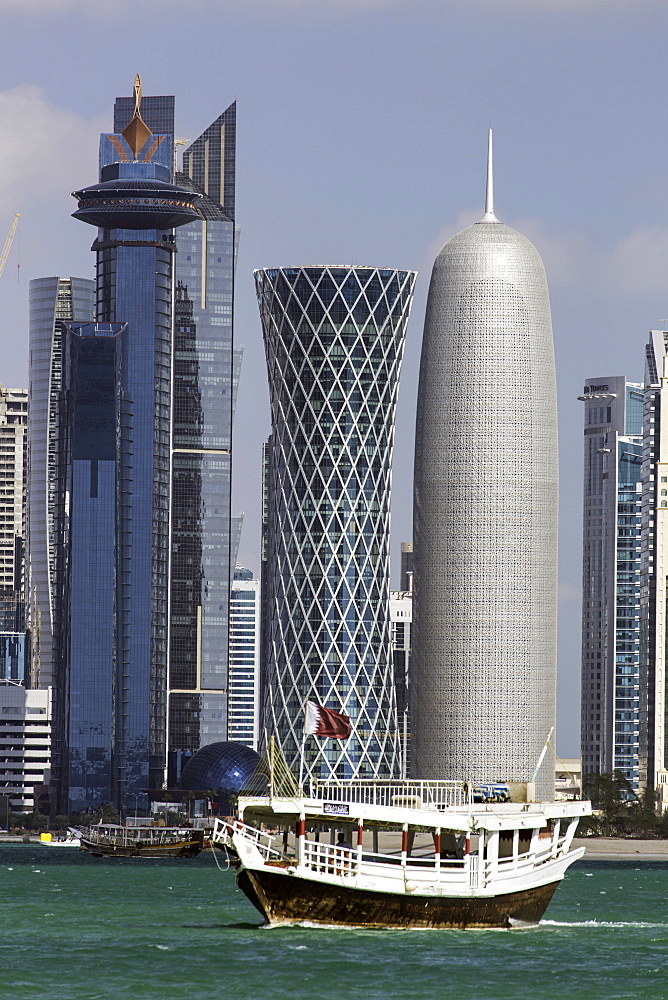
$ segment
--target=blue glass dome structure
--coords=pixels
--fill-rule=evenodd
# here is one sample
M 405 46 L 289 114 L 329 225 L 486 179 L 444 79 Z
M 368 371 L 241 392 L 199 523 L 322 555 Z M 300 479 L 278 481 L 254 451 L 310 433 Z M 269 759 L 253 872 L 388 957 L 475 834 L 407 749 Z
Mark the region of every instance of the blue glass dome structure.
M 214 789 L 219 793 L 221 811 L 224 811 L 224 804 L 229 801 L 229 796 L 238 794 L 255 770 L 261 758 L 259 754 L 248 746 L 234 742 L 218 742 L 203 747 L 194 754 L 184 766 L 181 776 L 180 787 L 184 790 L 197 790 Z

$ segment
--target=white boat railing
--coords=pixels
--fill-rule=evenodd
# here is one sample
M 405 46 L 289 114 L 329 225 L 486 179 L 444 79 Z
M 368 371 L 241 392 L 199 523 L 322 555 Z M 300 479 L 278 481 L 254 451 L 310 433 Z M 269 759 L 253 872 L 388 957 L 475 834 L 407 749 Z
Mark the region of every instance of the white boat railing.
M 380 781 L 373 779 L 359 779 L 342 782 L 332 781 L 321 782 L 313 781 L 309 792 L 313 798 L 320 799 L 325 803 L 360 804 L 392 808 L 445 811 L 454 809 L 467 810 L 472 806 L 472 788 L 465 782 L 444 780 L 422 781 L 397 780 L 393 781 Z
M 273 844 L 277 842 L 276 837 L 235 819 L 230 825 L 217 821 L 212 838 L 215 842 L 226 843 L 226 831 L 231 828 L 232 832 L 240 833 L 246 841 L 250 842 L 259 852 L 265 861 L 281 859 L 284 857 L 284 852 L 275 848 Z
M 469 887 L 472 888 L 477 888 L 479 884 L 480 860 L 478 855 L 469 854 L 468 859 Z
M 495 881 L 515 878 L 550 860 L 559 858 L 568 848 L 568 835 L 551 838 L 540 838 L 534 848 L 512 857 L 489 858 L 475 853 L 465 855 L 461 858 L 444 858 L 437 854 L 414 855 L 398 852 L 381 854 L 362 847 L 348 844 L 330 844 L 304 838 L 297 845 L 297 855 L 288 855 L 282 839 L 237 820 L 229 824 L 217 821 L 212 838 L 214 842 L 229 843 L 233 833 L 240 834 L 244 841 L 256 849 L 265 864 L 285 866 L 291 864 L 320 875 L 343 877 L 379 877 L 402 881 L 423 878 L 450 881 L 463 879 L 471 889 L 487 886 Z
M 351 848 L 325 844 L 313 841 L 305 841 L 304 845 L 303 864 L 314 871 L 332 874 L 349 875 L 358 872 L 358 857 L 357 852 Z
M 514 856 L 500 857 L 496 859 L 489 859 L 485 856 L 480 865 L 482 883 L 486 884 L 496 878 L 511 877 L 524 870 L 531 870 L 552 859 L 556 859 L 567 853 L 571 839 L 567 833 L 555 839 L 544 837 L 539 838 L 535 850 L 529 850 Z
M 441 872 L 454 873 L 463 871 L 467 863 L 466 858 L 458 859 L 445 859 L 436 855 L 416 856 L 404 856 L 400 853 L 390 854 L 383 854 L 348 846 L 331 845 L 317 841 L 305 840 L 303 850 L 302 865 L 316 872 L 346 876 L 366 872 L 371 875 L 371 869 L 377 870 L 382 867 L 386 873 L 403 878 L 402 871 L 418 869 L 433 873 Z

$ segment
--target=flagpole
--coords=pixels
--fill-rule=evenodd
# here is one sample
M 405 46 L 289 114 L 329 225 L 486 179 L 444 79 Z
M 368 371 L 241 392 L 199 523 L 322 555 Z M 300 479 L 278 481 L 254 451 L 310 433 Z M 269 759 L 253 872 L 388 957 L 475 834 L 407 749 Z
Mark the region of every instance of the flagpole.
M 306 716 L 308 709 L 308 701 L 307 699 L 304 710 L 304 721 L 301 745 L 300 759 L 299 786 L 300 792 L 303 792 L 303 778 L 305 759 L 306 722 Z

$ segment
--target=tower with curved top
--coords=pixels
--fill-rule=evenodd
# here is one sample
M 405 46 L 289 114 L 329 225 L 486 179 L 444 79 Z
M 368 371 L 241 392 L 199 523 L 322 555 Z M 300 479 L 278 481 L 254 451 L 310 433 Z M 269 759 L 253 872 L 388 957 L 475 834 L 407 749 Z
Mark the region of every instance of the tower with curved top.
M 497 219 L 493 207 L 490 133 L 486 213 L 480 221 L 451 238 L 437 255 L 432 274 L 425 321 L 418 395 L 414 492 L 414 614 L 411 689 L 411 761 L 415 777 L 531 782 L 542 747 L 555 723 L 558 469 L 555 372 L 548 291 L 542 260 L 530 241 Z M 553 762 L 548 754 L 537 778 L 538 792 L 544 798 L 554 797 Z
M 308 737 L 305 746 L 305 774 L 313 778 L 397 776 L 397 728 L 390 642 L 389 589 L 389 534 L 391 469 L 396 401 L 405 334 L 416 273 L 357 266 L 274 268 L 255 272 L 269 376 L 272 425 L 269 451 L 267 600 L 268 660 L 266 726 L 277 738 L 289 764 L 298 772 L 307 699 L 349 715 L 353 731 L 346 742 Z

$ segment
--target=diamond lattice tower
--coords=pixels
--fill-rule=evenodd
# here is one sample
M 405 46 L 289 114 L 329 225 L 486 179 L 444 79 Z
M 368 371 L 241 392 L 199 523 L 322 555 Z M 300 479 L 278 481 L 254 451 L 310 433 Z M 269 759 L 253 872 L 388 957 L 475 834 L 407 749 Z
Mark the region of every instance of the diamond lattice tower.
M 414 493 L 414 615 L 411 683 L 412 769 L 415 777 L 487 781 L 531 781 L 542 747 L 555 721 L 558 468 L 555 371 L 548 291 L 542 259 L 528 239 L 497 220 L 492 206 L 490 157 L 487 210 L 482 220 L 450 239 L 435 258 L 425 322 L 418 396 Z M 537 789 L 542 798 L 554 797 L 554 765 L 549 753 L 538 776 Z
M 345 742 L 307 738 L 305 774 L 314 778 L 394 776 L 397 765 L 397 730 L 389 626 L 389 535 L 391 467 L 396 401 L 405 334 L 415 280 L 415 272 L 353 266 L 270 269 L 255 272 L 264 333 L 270 388 L 272 428 L 269 450 L 269 560 L 267 606 L 270 614 L 266 724 L 274 732 L 290 766 L 297 772 L 307 698 L 350 716 L 353 735 Z

